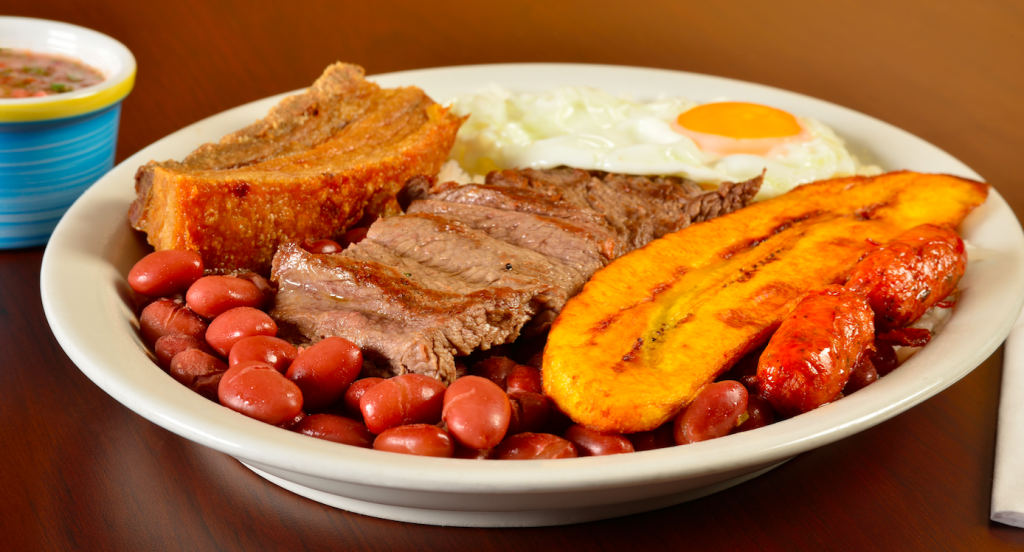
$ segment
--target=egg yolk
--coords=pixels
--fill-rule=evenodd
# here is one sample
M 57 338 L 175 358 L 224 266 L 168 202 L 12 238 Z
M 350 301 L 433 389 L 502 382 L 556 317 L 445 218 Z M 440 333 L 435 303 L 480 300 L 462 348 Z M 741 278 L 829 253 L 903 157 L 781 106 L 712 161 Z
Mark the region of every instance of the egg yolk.
M 755 139 L 793 136 L 799 134 L 802 129 L 794 116 L 786 112 L 770 107 L 758 104 L 739 102 L 720 102 L 701 105 L 683 113 L 676 119 L 679 125 L 693 131 L 739 139 Z
M 776 148 L 788 143 L 806 141 L 810 136 L 793 115 L 768 106 L 742 102 L 720 102 L 701 105 L 680 114 L 674 126 L 676 131 L 690 137 L 700 149 L 708 153 L 721 156 L 741 153 L 762 156 L 771 156 Z

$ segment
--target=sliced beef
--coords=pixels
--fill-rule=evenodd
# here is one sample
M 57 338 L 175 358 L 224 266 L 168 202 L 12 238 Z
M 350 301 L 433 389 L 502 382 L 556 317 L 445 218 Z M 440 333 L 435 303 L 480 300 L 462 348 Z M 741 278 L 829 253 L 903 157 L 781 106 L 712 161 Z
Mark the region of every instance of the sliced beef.
M 545 255 L 589 277 L 614 257 L 615 235 L 606 228 L 594 225 L 588 227 L 557 218 L 540 215 L 473 205 L 434 200 L 417 200 L 409 206 L 406 213 L 429 213 L 458 221 L 495 239 Z
M 732 211 L 749 203 L 760 187 L 761 177 L 737 184 L 724 183 L 716 190 L 708 191 L 691 181 L 676 177 L 652 177 L 620 175 L 565 168 L 547 170 L 494 171 L 487 176 L 487 184 L 502 187 L 514 187 L 536 190 L 567 202 L 604 214 L 607 222 L 625 241 L 627 251 L 640 247 L 652 240 L 681 229 L 694 222 L 699 222 Z
M 364 349 L 367 374 L 421 372 L 450 382 L 455 376 L 455 356 L 513 341 L 520 333 L 534 333 L 547 327 L 570 297 L 606 262 L 665 234 L 746 205 L 759 188 L 760 178 L 706 192 L 691 182 L 675 178 L 633 177 L 564 169 L 545 171 L 501 171 L 488 176 L 488 184 L 459 186 L 422 177 L 412 178 L 398 196 L 407 214 L 378 220 L 370 227 L 365 240 L 335 255 L 312 255 L 293 245 L 280 248 L 274 259 L 273 275 L 280 287 L 272 314 L 280 324 L 313 342 L 333 334 L 348 338 Z
M 595 210 L 586 205 L 578 204 L 562 199 L 559 194 L 537 193 L 528 189 L 520 189 L 498 185 L 476 184 L 468 184 L 454 188 L 442 188 L 440 192 L 429 194 L 431 199 L 492 207 L 499 209 L 537 214 L 558 218 L 581 224 L 606 225 L 607 221 L 603 213 Z
M 567 232 L 586 233 L 599 241 L 599 253 L 609 261 L 627 251 L 625 242 L 620 234 L 610 227 L 605 216 L 586 205 L 564 200 L 561 194 L 543 190 L 500 185 L 437 183 L 430 177 L 418 176 L 410 180 L 399 194 L 406 212 L 423 210 L 415 203 L 428 199 L 439 202 L 480 207 L 482 212 L 492 210 L 533 215 L 553 221 L 559 221 Z
M 466 355 L 476 349 L 514 340 L 523 326 L 536 314 L 541 305 L 539 297 L 551 291 L 550 286 L 539 283 L 509 287 L 494 285 L 474 286 L 434 270 L 407 264 L 399 268 L 369 259 L 375 247 L 361 244 L 346 250 L 346 254 L 314 255 L 293 244 L 282 245 L 275 256 L 273 274 L 279 286 L 272 315 L 283 323 L 283 335 L 292 339 L 314 342 L 328 336 L 341 336 L 353 341 L 364 353 L 364 373 L 390 375 L 412 372 L 426 374 L 450 383 L 455 377 L 454 355 Z M 386 252 L 380 260 L 392 260 Z
M 579 291 L 589 276 L 539 253 L 495 239 L 460 222 L 431 214 L 420 213 L 381 219 L 371 226 L 366 238 L 419 263 L 478 285 L 518 288 L 540 284 L 550 286 L 550 291 L 541 295 L 542 309 L 557 314 L 569 297 Z

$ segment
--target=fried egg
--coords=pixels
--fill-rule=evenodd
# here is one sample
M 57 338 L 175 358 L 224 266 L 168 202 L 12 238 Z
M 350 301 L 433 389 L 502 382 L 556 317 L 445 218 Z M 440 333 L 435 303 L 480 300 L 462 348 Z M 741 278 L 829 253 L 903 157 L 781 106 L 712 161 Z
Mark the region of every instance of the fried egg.
M 496 169 L 519 168 L 551 168 L 563 165 L 590 170 L 642 175 L 679 175 L 703 184 L 748 180 L 764 172 L 765 180 L 757 199 L 771 198 L 803 183 L 839 176 L 878 173 L 878 168 L 859 164 L 832 130 L 814 119 L 800 117 L 769 106 L 737 101 L 722 101 L 699 104 L 682 98 L 664 98 L 646 103 L 616 97 L 599 90 L 583 87 L 564 87 L 541 93 L 514 93 L 496 86 L 479 93 L 456 96 L 450 103 L 455 114 L 470 116 L 459 132 L 451 157 L 470 173 L 483 174 Z

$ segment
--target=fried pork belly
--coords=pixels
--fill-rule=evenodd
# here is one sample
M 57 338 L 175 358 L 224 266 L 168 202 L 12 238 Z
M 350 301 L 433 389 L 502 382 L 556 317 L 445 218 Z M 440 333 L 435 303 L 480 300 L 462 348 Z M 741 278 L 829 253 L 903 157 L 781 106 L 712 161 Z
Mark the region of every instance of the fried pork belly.
M 148 234 L 148 241 L 157 249 L 183 249 L 199 251 L 207 268 L 219 272 L 247 271 L 268 272 L 275 249 L 284 242 L 336 236 L 366 216 L 398 212 L 394 196 L 408 178 L 418 174 L 436 174 L 446 158 L 463 119 L 456 117 L 415 87 L 384 89 L 365 79 L 362 67 L 340 63 L 332 65 L 306 92 L 286 98 L 263 119 L 214 143 L 204 144 L 181 161 L 150 162 L 136 172 L 137 198 L 128 210 L 131 226 Z

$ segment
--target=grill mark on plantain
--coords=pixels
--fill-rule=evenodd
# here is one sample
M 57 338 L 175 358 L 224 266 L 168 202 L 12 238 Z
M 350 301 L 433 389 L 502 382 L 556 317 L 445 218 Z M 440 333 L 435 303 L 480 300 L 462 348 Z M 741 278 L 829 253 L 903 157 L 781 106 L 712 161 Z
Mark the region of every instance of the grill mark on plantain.
M 751 267 L 743 267 L 739 269 L 740 276 L 730 282 L 725 283 L 722 287 L 727 287 L 732 283 L 744 283 L 749 281 L 759 274 L 761 269 L 769 264 L 778 261 L 783 249 L 779 248 L 772 252 L 766 257 L 756 262 Z
M 735 284 L 761 286 L 755 295 L 757 304 L 772 300 L 790 286 L 786 283 L 769 281 L 762 285 L 756 277 L 762 273 L 762 269 L 768 265 L 785 259 L 787 253 L 797 245 L 806 234 L 806 230 L 789 228 L 793 237 L 786 239 L 768 251 L 749 259 L 745 265 L 727 272 L 718 277 L 717 282 L 709 282 L 704 289 L 709 291 L 715 288 L 723 289 Z M 710 300 L 710 296 L 696 291 L 685 306 L 686 313 L 673 322 L 670 314 L 658 327 L 655 334 L 659 339 L 651 339 L 646 352 L 656 355 L 660 345 L 659 341 L 663 334 L 671 332 L 694 319 L 705 303 Z M 713 315 L 732 327 L 746 326 L 756 321 L 744 309 L 731 309 Z M 682 312 L 681 308 L 675 312 Z
M 635 340 L 630 349 L 624 356 L 611 367 L 611 370 L 616 373 L 621 373 L 625 371 L 629 368 L 629 364 L 642 364 L 641 358 L 641 353 L 644 343 L 644 339 L 641 337 Z
M 770 238 L 789 229 L 795 225 L 828 213 L 823 211 L 812 211 L 785 219 L 776 226 L 769 230 L 768 234 L 739 242 L 725 249 L 719 256 L 723 259 L 729 259 L 736 254 L 750 249 L 756 247 Z
M 636 339 L 630 350 L 627 354 L 622 357 L 622 362 L 631 362 L 635 360 L 644 343 L 644 339 L 641 337 Z
M 727 309 L 716 315 L 717 318 L 727 325 L 734 328 L 740 328 L 758 323 L 758 318 L 750 315 L 747 311 L 736 309 Z
M 651 290 L 650 294 L 643 299 L 635 302 L 606 317 L 590 328 L 588 344 L 596 344 L 596 336 L 607 330 L 625 314 L 642 304 L 655 301 L 658 296 L 669 290 L 689 271 L 684 267 L 680 267 L 669 282 L 660 284 Z M 747 283 L 760 273 L 760 269 L 781 259 L 784 252 L 792 247 L 792 242 L 788 245 L 779 247 L 771 251 L 765 256 L 755 260 L 753 264 L 742 267 L 730 277 L 721 284 L 722 289 L 734 283 Z M 668 322 L 663 322 L 651 336 L 647 349 L 652 351 L 659 346 L 658 339 L 663 337 L 666 332 L 671 332 L 695 318 L 694 311 L 699 310 L 699 301 L 697 305 L 692 305 L 690 311 L 668 326 Z M 611 369 L 618 373 L 623 372 L 627 367 L 623 362 L 632 362 L 638 359 L 643 342 L 642 337 L 626 355 L 622 356 L 622 362 L 617 362 Z M 735 324 L 745 325 L 750 322 L 736 317 Z M 803 221 L 811 216 L 799 217 Z M 786 228 L 790 227 L 787 222 Z
M 876 217 L 877 211 L 892 204 L 892 198 L 890 200 L 866 206 L 855 211 L 854 216 L 857 220 L 870 220 Z
M 734 284 L 748 284 L 756 278 L 765 266 L 783 259 L 786 253 L 795 246 L 807 232 L 801 228 L 793 228 L 800 223 L 819 218 L 821 214 L 828 218 L 834 218 L 831 214 L 816 211 L 789 218 L 774 228 L 772 235 L 752 241 L 759 244 L 786 231 L 794 234 L 793 238 L 786 239 L 771 250 L 757 255 L 749 249 L 735 250 L 729 256 L 738 253 L 750 253 L 753 258 L 737 269 L 715 276 L 713 267 L 706 267 L 697 270 L 711 270 L 709 280 L 703 289 L 725 288 Z M 627 363 L 641 362 L 642 352 L 655 353 L 665 341 L 662 337 L 696 318 L 695 314 L 709 298 L 696 292 L 689 294 L 691 298 L 679 297 L 680 305 L 685 302 L 686 313 L 674 320 L 672 314 L 662 315 L 662 321 L 654 332 L 644 332 L 650 339 L 645 348 L 640 340 L 610 369 L 619 374 L 628 368 Z M 646 297 L 627 306 L 604 318 L 587 331 L 589 345 L 595 345 L 597 336 L 604 332 L 626 314 L 640 305 L 654 301 L 661 295 L 669 291 L 690 271 L 680 266 L 670 280 L 654 287 Z M 737 308 L 733 312 L 723 312 L 718 314 L 726 324 L 737 327 L 749 325 L 753 320 Z M 769 283 L 762 290 L 762 297 L 773 295 L 773 283 Z M 722 263 L 736 262 L 725 257 Z
M 773 311 L 782 308 L 789 301 L 791 297 L 800 295 L 799 289 L 786 282 L 772 281 L 758 290 L 753 300 L 754 304 L 759 307 L 763 305 L 771 305 L 769 309 L 760 308 L 754 309 L 727 309 L 715 315 L 720 321 L 734 328 L 739 328 L 750 325 L 760 325 L 763 321 L 755 314 L 767 310 Z
M 671 289 L 674 283 L 678 281 L 687 271 L 685 268 L 680 268 L 669 282 L 662 283 L 652 288 L 650 294 L 644 298 L 620 309 L 616 312 L 604 318 L 588 330 L 590 336 L 589 343 L 593 344 L 595 336 L 605 331 L 626 313 L 642 304 L 655 301 L 659 295 Z

